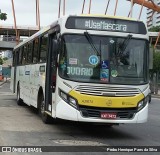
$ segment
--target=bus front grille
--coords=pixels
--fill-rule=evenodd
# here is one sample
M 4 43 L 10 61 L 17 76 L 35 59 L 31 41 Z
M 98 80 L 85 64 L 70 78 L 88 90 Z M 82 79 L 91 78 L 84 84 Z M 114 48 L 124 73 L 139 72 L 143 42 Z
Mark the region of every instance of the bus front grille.
M 134 116 L 137 110 L 135 109 L 137 108 L 122 108 L 124 109 L 116 108 L 97 108 L 93 107 L 92 109 L 92 107 L 81 106 L 79 107 L 79 111 L 80 111 L 82 116 L 85 117 L 97 118 L 101 118 L 101 113 L 104 112 L 102 113 L 106 113 L 110 112 L 115 113 L 117 114 L 117 118 L 115 119 L 132 119 Z
M 139 89 L 135 88 L 122 87 L 106 86 L 98 86 L 84 85 L 80 85 L 74 89 L 82 94 L 91 95 L 99 96 L 103 96 L 114 97 L 114 96 L 119 97 L 124 97 L 135 96 L 141 93 Z

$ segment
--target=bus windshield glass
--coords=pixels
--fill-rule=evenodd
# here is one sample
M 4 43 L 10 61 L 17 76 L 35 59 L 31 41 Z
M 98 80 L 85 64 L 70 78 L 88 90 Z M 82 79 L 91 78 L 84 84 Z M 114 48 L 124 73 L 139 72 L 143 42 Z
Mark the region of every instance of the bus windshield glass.
M 147 73 L 148 65 L 148 42 L 145 40 L 133 38 L 131 35 L 124 37 L 99 36 L 89 34 L 90 41 L 85 35 L 75 35 L 67 34 L 63 35 L 61 45 L 60 51 L 59 66 L 59 73 L 62 78 L 74 81 L 96 83 L 131 84 L 143 84 L 148 82 L 148 77 Z

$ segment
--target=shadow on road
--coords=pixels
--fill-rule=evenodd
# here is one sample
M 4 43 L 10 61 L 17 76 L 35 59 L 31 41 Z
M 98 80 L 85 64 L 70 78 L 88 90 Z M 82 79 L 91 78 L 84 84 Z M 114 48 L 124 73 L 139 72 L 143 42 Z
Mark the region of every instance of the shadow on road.
M 120 139 L 126 140 L 124 139 L 137 139 L 137 137 L 133 136 L 131 131 L 125 132 L 127 131 L 122 129 L 125 128 L 126 125 L 115 125 L 111 127 L 106 124 L 101 124 L 85 123 L 70 121 L 69 121 L 58 119 L 57 118 L 56 123 L 54 119 L 52 124 L 45 124 L 54 130 L 56 127 L 56 130 L 60 131 L 60 133 L 63 132 L 63 135 L 70 136 L 73 138 L 77 138 L 84 139 L 88 138 L 103 139 L 109 139 L 113 140 Z M 41 119 L 39 115 L 38 116 L 38 111 L 36 108 L 27 106 L 26 105 L 24 106 L 20 106 L 24 108 L 28 111 L 28 113 L 32 115 L 32 114 L 36 116 L 35 117 L 39 117 L 39 119 Z M 31 116 L 33 117 L 35 116 Z

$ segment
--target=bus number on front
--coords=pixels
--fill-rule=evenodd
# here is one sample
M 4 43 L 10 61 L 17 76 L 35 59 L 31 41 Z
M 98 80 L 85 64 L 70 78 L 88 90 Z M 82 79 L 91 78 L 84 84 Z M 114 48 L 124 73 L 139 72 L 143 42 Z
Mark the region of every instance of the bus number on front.
M 93 100 L 82 100 L 82 103 L 93 103 Z

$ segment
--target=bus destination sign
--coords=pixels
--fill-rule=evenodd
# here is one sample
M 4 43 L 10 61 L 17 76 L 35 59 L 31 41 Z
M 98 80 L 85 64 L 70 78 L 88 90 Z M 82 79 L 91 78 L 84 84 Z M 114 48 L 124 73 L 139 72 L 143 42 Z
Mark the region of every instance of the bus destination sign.
M 123 19 L 108 18 L 90 17 L 69 17 L 66 23 L 66 28 L 71 29 L 91 30 L 108 31 L 122 32 L 129 33 L 144 34 L 148 33 L 146 31 L 146 28 L 143 22 L 138 21 L 122 20 Z
M 84 23 L 84 27 L 87 29 L 103 30 L 114 31 L 120 31 L 124 32 L 122 31 L 126 32 L 127 30 L 127 25 L 121 24 L 116 24 L 108 22 L 101 20 L 85 20 Z M 79 25 L 78 23 L 77 26 Z

